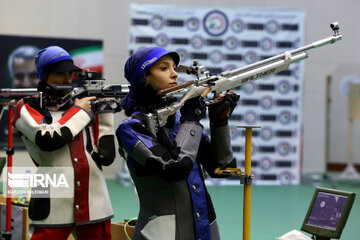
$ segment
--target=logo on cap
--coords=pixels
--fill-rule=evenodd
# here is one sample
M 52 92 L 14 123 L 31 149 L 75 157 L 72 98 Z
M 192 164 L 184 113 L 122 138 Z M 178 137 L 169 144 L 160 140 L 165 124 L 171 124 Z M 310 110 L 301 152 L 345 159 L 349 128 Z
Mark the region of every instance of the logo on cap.
M 157 57 L 155 57 L 151 59 L 146 61 L 142 64 L 141 68 L 143 71 L 146 67 L 147 66 L 152 63 L 156 61 L 157 59 Z

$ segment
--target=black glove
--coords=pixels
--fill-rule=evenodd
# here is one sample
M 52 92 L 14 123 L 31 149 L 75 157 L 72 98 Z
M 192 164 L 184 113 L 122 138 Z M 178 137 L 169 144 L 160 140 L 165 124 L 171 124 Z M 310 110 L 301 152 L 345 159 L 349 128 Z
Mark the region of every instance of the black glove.
M 222 126 L 228 123 L 228 119 L 237 105 L 238 99 L 239 101 L 240 96 L 232 92 L 228 92 L 224 96 L 220 96 L 212 100 L 208 106 L 209 108 L 209 113 L 210 125 L 213 126 Z
M 91 108 L 92 106 L 92 111 L 94 114 L 111 112 L 116 113 L 116 112 L 120 112 L 122 109 L 119 103 L 115 100 L 111 100 L 97 100 L 93 102 L 92 101 Z
M 206 112 L 206 106 L 203 97 L 200 96 L 187 100 L 180 110 L 181 114 L 180 122 L 183 123 L 186 121 L 193 121 L 197 122 L 199 121 L 205 116 Z

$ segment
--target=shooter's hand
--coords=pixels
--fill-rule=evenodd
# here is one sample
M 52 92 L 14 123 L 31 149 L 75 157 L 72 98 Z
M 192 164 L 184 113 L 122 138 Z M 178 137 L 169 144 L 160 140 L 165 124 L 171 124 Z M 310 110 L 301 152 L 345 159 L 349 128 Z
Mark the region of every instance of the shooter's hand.
M 211 88 L 208 88 L 204 90 L 204 92 L 198 97 L 197 97 L 187 100 L 180 110 L 181 114 L 181 118 L 180 119 L 181 123 L 188 121 L 198 122 L 199 121 L 206 115 L 206 107 L 205 103 L 204 98 L 210 92 Z
M 228 119 L 237 105 L 238 100 L 241 97 L 233 92 L 229 92 L 223 95 L 219 96 L 218 96 L 214 99 L 208 104 L 209 112 L 210 125 L 213 126 L 222 126 L 226 124 L 227 124 Z
M 76 105 L 84 109 L 89 112 L 91 112 L 91 101 L 96 100 L 96 97 L 94 96 L 88 96 L 90 97 L 85 97 L 80 99 L 76 98 L 75 97 L 74 105 Z
M 116 100 L 112 99 L 99 99 L 93 102 L 92 103 L 92 111 L 94 114 L 105 113 L 113 113 L 120 112 L 122 109 L 120 105 Z

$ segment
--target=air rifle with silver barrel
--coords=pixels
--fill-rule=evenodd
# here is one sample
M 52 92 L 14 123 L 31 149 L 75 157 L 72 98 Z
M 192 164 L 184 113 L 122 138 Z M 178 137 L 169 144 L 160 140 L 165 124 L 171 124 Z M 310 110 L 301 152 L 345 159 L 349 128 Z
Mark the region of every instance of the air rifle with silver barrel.
M 45 107 L 61 105 L 69 101 L 70 99 L 87 97 L 88 96 L 95 96 L 100 99 L 99 101 L 108 102 L 110 108 L 115 112 L 121 111 L 120 102 L 126 95 L 129 91 L 129 85 L 123 84 L 105 84 L 105 79 L 99 79 L 96 72 L 87 70 L 88 71 L 83 72 L 78 75 L 78 79 L 74 81 L 74 84 L 47 84 L 44 91 L 39 91 L 35 88 L 28 88 L 16 89 L 6 88 L 0 89 L 0 104 L 5 105 L 14 104 L 23 97 L 38 95 L 40 100 L 41 107 Z M 92 104 L 97 104 L 95 100 Z
M 324 39 L 317 41 L 305 46 L 268 58 L 240 68 L 223 72 L 218 76 L 210 74 L 205 68 L 204 66 L 199 66 L 197 61 L 194 61 L 193 65 L 188 67 L 180 66 L 179 70 L 187 73 L 196 75 L 196 79 L 183 84 L 159 91 L 157 94 L 166 99 L 171 99 L 177 94 L 182 94 L 179 100 L 172 103 L 164 107 L 155 110 L 154 113 L 147 114 L 147 121 L 149 130 L 156 136 L 157 129 L 165 125 L 168 117 L 173 114 L 189 99 L 200 96 L 201 93 L 207 88 L 211 88 L 211 91 L 215 96 L 222 93 L 236 88 L 242 85 L 253 81 L 262 78 L 281 72 L 288 69 L 290 64 L 301 61 L 307 58 L 309 54 L 305 51 L 315 48 L 318 48 L 330 44 L 332 44 L 342 39 L 342 35 L 339 32 L 339 24 L 335 22 L 329 25 L 333 31 L 333 35 Z

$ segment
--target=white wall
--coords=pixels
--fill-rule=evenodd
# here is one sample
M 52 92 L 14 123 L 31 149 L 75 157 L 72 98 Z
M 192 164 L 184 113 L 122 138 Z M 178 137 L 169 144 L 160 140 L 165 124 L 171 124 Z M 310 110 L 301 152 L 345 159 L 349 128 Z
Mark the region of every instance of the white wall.
M 154 4 L 184 5 L 198 7 L 226 7 L 239 8 L 243 7 L 278 8 L 297 8 L 306 10 L 306 42 L 310 43 L 332 35 L 329 24 L 335 21 L 339 21 L 343 40 L 335 45 L 309 51 L 310 57 L 305 64 L 304 106 L 303 151 L 303 172 L 324 171 L 326 162 L 325 156 L 326 102 L 325 96 L 326 90 L 326 76 L 334 74 L 338 66 L 352 64 L 358 65 L 360 58 L 357 45 L 360 35 L 358 30 L 360 1 L 354 0 L 339 1 L 335 0 L 304 0 L 300 1 L 280 0 L 242 0 L 225 0 L 221 1 L 199 0 L 195 2 L 190 0 L 176 1 L 172 0 L 162 1 L 151 1 Z M 108 83 L 126 83 L 123 74 L 123 67 L 128 55 L 127 48 L 129 23 L 129 4 L 133 1 L 125 0 L 64 0 L 60 1 L 42 0 L 0 0 L 0 34 L 32 36 L 82 38 L 91 39 L 102 39 L 104 43 L 104 52 L 105 56 L 104 75 Z M 26 153 L 15 152 L 14 159 L 15 164 L 23 164 L 23 162 L 30 162 Z M 120 157 L 118 157 L 118 164 L 106 169 L 108 176 L 113 176 L 120 168 Z M 331 143 L 346 150 L 346 141 L 337 142 L 333 139 Z M 139 0 L 135 2 L 149 5 L 150 1 Z M 334 159 L 334 161 L 347 161 L 343 159 Z M 117 124 L 121 118 L 118 114 Z M 337 112 L 336 108 L 331 110 Z

